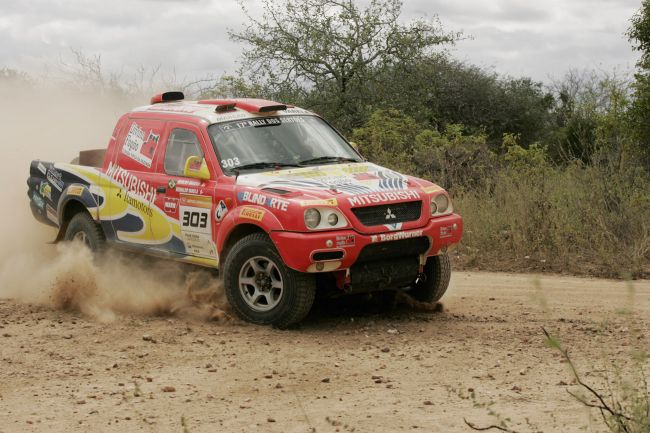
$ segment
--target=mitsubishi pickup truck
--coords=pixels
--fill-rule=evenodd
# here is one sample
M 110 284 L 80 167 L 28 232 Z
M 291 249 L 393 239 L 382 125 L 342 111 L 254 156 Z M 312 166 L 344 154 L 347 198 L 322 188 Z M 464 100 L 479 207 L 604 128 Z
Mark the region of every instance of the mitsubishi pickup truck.
M 352 145 L 320 116 L 297 107 L 260 99 L 242 99 L 186 101 L 182 92 L 166 92 L 153 97 L 150 104 L 133 110 L 119 118 L 105 150 L 82 151 L 75 164 L 32 161 L 27 184 L 31 210 L 36 219 L 59 230 L 55 241 L 82 241 L 94 254 L 111 247 L 217 269 L 231 307 L 243 320 L 285 328 L 301 321 L 311 309 L 317 290 L 333 290 L 341 294 L 405 291 L 419 302 L 436 302 L 445 294 L 450 278 L 449 251 L 462 239 L 462 218 L 455 213 L 448 193 L 438 185 L 373 164 L 360 155 Z

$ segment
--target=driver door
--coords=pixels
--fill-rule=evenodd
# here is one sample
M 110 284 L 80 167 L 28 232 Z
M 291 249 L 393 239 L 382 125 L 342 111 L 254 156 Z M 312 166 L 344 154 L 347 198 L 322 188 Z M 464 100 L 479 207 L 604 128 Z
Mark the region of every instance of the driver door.
M 189 124 L 171 122 L 167 124 L 168 138 L 162 156 L 158 161 L 158 174 L 156 178 L 156 192 L 155 204 L 161 211 L 159 220 L 151 222 L 154 237 L 159 243 L 159 249 L 181 255 L 217 260 L 216 247 L 213 240 L 214 220 L 211 216 L 214 211 L 214 193 L 212 183 L 208 180 L 184 177 L 184 169 L 188 157 L 205 157 L 205 145 L 202 141 L 202 136 L 197 128 Z

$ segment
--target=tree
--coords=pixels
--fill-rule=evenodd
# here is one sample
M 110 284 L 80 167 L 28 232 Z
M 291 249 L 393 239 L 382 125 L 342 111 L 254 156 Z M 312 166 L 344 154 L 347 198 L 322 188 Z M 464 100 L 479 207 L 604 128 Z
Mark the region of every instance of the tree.
M 367 116 L 368 89 L 377 78 L 380 70 L 377 65 L 406 64 L 416 62 L 432 54 L 435 48 L 456 41 L 461 34 L 444 32 L 437 18 L 416 20 L 404 25 L 399 20 L 402 4 L 401 0 L 373 0 L 363 9 L 357 6 L 353 0 L 263 0 L 263 18 L 257 19 L 241 4 L 250 24 L 241 32 L 229 31 L 231 39 L 249 45 L 243 54 L 242 68 L 254 79 L 285 90 L 289 88 L 300 89 L 313 104 L 313 109 L 328 113 L 335 124 L 345 131 L 362 124 Z
M 407 64 L 397 64 L 384 67 L 376 86 L 370 94 L 374 96 L 373 109 L 393 107 L 412 117 L 419 123 L 442 132 L 451 124 L 463 124 L 465 135 L 486 135 L 489 143 L 494 150 L 500 149 L 503 133 L 513 133 L 519 135 L 521 144 L 525 147 L 544 138 L 548 132 L 553 97 L 544 91 L 542 84 L 525 78 L 519 79 L 501 77 L 492 71 L 442 56 L 432 56 Z
M 634 49 L 641 52 L 641 56 L 637 64 L 637 73 L 635 74 L 634 93 L 634 97 L 632 105 L 629 112 L 631 123 L 636 135 L 638 152 L 645 163 L 646 167 L 650 167 L 650 122 L 647 121 L 650 116 L 650 0 L 643 0 L 640 9 L 631 19 L 631 25 L 627 34 Z

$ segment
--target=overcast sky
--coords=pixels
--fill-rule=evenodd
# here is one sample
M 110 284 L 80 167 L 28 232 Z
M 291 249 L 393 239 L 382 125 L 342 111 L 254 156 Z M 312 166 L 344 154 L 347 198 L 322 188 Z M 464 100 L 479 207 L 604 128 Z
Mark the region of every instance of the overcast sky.
M 60 58 L 69 58 L 70 48 L 79 49 L 89 55 L 101 54 L 104 68 L 127 72 L 141 65 L 160 65 L 167 71 L 174 70 L 180 80 L 233 72 L 242 47 L 229 42 L 227 28 L 241 29 L 245 18 L 236 0 L 0 0 L 0 66 L 24 70 L 37 75 L 47 68 L 55 68 Z M 551 77 L 561 77 L 569 68 L 629 71 L 633 68 L 637 57 L 624 34 L 629 25 L 629 19 L 640 6 L 640 0 L 549 0 L 545 2 L 513 0 L 404 0 L 403 16 L 405 20 L 437 14 L 446 30 L 461 31 L 472 38 L 458 43 L 451 51 L 456 58 L 514 76 L 527 76 L 546 81 Z M 245 1 L 251 10 L 256 10 L 257 0 Z

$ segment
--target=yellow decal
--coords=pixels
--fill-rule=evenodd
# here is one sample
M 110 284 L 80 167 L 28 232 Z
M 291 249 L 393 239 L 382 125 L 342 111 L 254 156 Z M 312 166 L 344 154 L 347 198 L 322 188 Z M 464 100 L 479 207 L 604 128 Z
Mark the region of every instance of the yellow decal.
M 367 164 L 338 164 L 321 167 L 292 169 L 288 170 L 266 172 L 261 174 L 266 176 L 277 177 L 294 177 L 313 178 L 337 176 L 343 176 L 360 173 L 365 173 L 370 170 L 370 166 Z
M 426 193 L 431 193 L 444 190 L 440 186 L 434 185 L 433 186 L 423 187 L 422 190 Z
M 73 185 L 69 187 L 68 186 L 67 193 L 68 195 L 81 196 L 83 192 L 84 187 L 80 185 Z
M 211 209 L 212 205 L 212 198 L 209 196 L 190 195 L 180 194 L 180 206 L 188 206 Z
M 336 206 L 338 205 L 337 200 L 336 198 L 331 198 L 329 199 L 323 199 L 307 200 L 301 201 L 299 202 L 302 207 L 313 206 Z
M 240 217 L 243 218 L 251 219 L 256 221 L 260 221 L 263 219 L 265 212 L 264 210 L 247 207 L 243 207 L 240 212 Z

